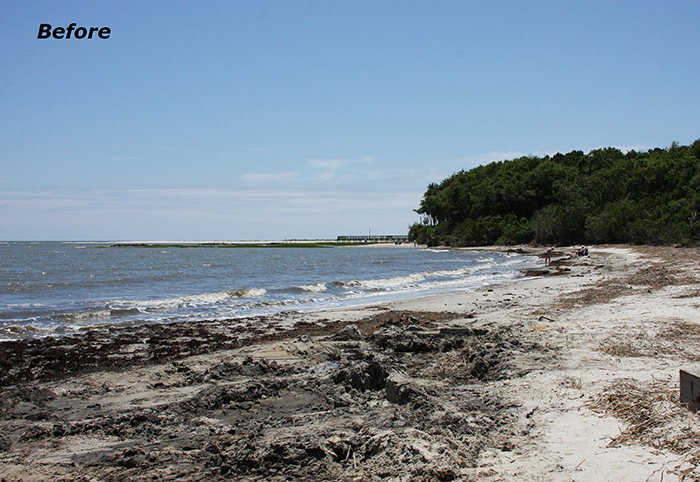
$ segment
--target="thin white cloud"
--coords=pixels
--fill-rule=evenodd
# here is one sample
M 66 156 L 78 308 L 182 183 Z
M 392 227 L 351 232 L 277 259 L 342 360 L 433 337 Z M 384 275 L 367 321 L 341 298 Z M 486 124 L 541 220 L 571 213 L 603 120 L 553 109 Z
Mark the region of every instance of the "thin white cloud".
M 368 156 L 362 156 L 353 159 L 343 158 L 317 158 L 309 159 L 307 162 L 309 166 L 319 169 L 321 171 L 314 176 L 315 181 L 327 182 L 335 179 L 337 172 L 341 167 L 360 164 L 369 164 L 374 161 L 374 157 Z
M 311 159 L 307 162 L 310 166 L 323 169 L 336 169 L 343 165 L 350 163 L 346 160 L 338 159 Z
M 248 183 L 269 183 L 284 182 L 297 177 L 299 173 L 295 171 L 288 171 L 290 172 L 272 173 L 251 173 L 240 175 L 240 179 Z
M 411 223 L 417 221 L 414 211 L 423 193 L 423 188 L 384 190 L 352 188 L 337 189 L 220 188 L 177 187 L 172 188 L 110 189 L 84 188 L 0 189 L 0 239 L 127 239 L 283 239 L 291 237 L 330 236 L 352 233 L 369 225 L 376 231 L 403 233 Z
M 361 156 L 355 159 L 341 158 L 329 158 L 325 159 L 321 158 L 308 159 L 308 163 L 310 166 L 322 169 L 329 169 L 333 170 L 345 165 L 362 164 L 368 164 L 373 162 L 375 158 L 371 156 Z
M 319 173 L 312 178 L 315 180 L 321 182 L 325 182 L 332 181 L 335 177 L 335 171 L 331 171 L 329 172 L 325 172 Z
M 422 194 L 422 190 L 410 189 L 384 190 L 364 189 L 335 189 L 219 188 L 184 187 L 168 188 L 134 188 L 130 189 L 66 188 L 61 187 L 36 189 L 0 189 L 0 209 L 11 210 L 18 207 L 49 211 L 72 209 L 120 211 L 125 210 L 159 209 L 177 211 L 187 207 L 195 209 L 209 209 L 213 211 L 236 210 L 241 206 L 254 206 L 259 210 L 269 210 L 277 212 L 281 210 L 325 211 L 335 208 L 360 212 L 379 203 L 389 206 L 406 206 L 410 211 Z

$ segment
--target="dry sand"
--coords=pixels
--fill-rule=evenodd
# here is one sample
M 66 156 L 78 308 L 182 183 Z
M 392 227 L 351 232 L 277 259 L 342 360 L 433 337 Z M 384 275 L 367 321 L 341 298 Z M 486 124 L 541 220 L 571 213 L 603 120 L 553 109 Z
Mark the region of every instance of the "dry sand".
M 248 320 L 152 326 L 91 333 L 78 337 L 0 344 L 0 480 L 66 480 L 103 481 L 119 480 L 364 481 L 660 481 L 697 480 L 700 475 L 700 418 L 678 404 L 679 368 L 700 375 L 700 293 L 697 250 L 678 248 L 596 246 L 586 258 L 569 259 L 570 249 L 558 248 L 547 271 L 532 272 L 536 277 L 475 292 L 409 300 L 359 309 L 306 314 L 294 313 Z

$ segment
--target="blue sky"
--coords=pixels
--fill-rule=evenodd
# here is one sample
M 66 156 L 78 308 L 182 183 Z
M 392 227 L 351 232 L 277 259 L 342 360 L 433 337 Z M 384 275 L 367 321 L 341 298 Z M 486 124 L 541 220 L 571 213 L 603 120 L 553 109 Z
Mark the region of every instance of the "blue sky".
M 460 170 L 497 160 L 611 146 L 640 149 L 690 143 L 700 137 L 700 1 L 690 1 L 328 1 L 1 1 L 0 12 L 0 240 L 206 240 L 332 238 L 340 234 L 402 234 L 419 217 L 414 212 L 427 185 Z M 74 21 L 79 26 L 109 26 L 110 39 L 36 39 L 40 23 L 65 27 Z

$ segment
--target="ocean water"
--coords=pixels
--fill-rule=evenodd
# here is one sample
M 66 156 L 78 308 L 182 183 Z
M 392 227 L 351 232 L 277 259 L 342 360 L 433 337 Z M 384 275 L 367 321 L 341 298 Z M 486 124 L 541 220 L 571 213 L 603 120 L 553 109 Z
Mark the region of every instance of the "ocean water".
M 165 247 L 112 247 L 103 243 L 59 242 L 1 242 L 0 250 L 0 340 L 75 333 L 91 329 L 142 324 L 241 318 L 290 311 L 310 311 L 367 305 L 405 298 L 472 290 L 485 285 L 510 281 L 522 277 L 521 270 L 534 265 L 533 257 L 506 253 L 383 247 L 279 248 Z

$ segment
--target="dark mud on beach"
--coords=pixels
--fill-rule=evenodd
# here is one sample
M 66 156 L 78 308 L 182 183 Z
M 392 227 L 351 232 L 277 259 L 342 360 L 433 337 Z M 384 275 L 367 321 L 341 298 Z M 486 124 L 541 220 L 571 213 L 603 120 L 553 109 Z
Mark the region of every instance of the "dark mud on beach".
M 281 326 L 276 322 L 279 318 L 261 316 L 250 319 L 239 319 L 224 321 L 206 321 L 164 324 L 149 324 L 126 328 L 96 329 L 77 335 L 9 341 L 0 343 L 0 387 L 24 382 L 56 380 L 66 376 L 101 370 L 122 370 L 127 368 L 171 361 L 191 356 L 238 348 L 259 343 L 265 343 L 303 336 L 317 336 L 327 334 L 329 330 L 341 330 L 351 322 L 322 319 L 316 322 L 299 321 L 290 326 Z M 381 314 L 356 322 L 363 330 L 371 332 L 384 323 L 408 320 L 413 315 L 403 312 L 395 312 L 387 318 Z M 423 314 L 426 323 L 453 318 L 457 315 L 448 313 Z
M 384 311 L 355 322 L 297 323 L 284 332 L 235 333 L 219 323 L 147 326 L 112 332 L 94 332 L 80 336 L 3 344 L 3 387 L 0 392 L 0 475 L 6 480 L 272 480 L 385 480 L 446 481 L 464 477 L 483 449 L 513 450 L 521 434 L 514 431 L 517 404 L 482 390 L 488 381 L 522 376 L 541 359 L 554 356 L 549 350 L 502 331 L 450 326 L 450 320 L 471 315 L 443 312 Z M 235 348 L 257 344 L 283 350 L 288 356 L 279 362 L 263 354 L 237 355 Z M 146 371 L 132 383 L 119 381 L 119 373 L 139 368 Z M 23 478 L 13 478 L 13 468 L 24 465 Z

